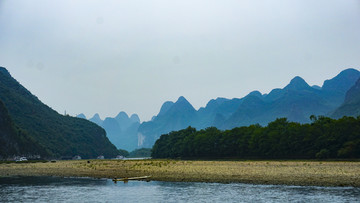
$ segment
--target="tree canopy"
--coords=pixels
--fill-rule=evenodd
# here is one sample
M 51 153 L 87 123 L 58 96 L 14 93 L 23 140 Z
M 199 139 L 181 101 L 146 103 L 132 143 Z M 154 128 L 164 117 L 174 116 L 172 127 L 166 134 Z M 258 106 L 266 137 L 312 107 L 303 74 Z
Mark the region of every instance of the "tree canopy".
M 329 158 L 360 158 L 360 118 L 344 117 L 337 120 L 321 116 L 311 116 L 312 123 L 308 124 L 302 124 L 294 122 L 290 122 L 285 118 L 280 118 L 270 123 L 265 127 L 258 125 L 251 125 L 247 127 L 239 127 L 229 130 L 221 131 L 214 127 L 210 127 L 202 130 L 197 130 L 191 127 L 179 131 L 175 131 L 162 135 L 156 142 L 152 150 L 152 158 L 242 158 L 287 159 L 312 159 L 316 158 L 320 159 Z

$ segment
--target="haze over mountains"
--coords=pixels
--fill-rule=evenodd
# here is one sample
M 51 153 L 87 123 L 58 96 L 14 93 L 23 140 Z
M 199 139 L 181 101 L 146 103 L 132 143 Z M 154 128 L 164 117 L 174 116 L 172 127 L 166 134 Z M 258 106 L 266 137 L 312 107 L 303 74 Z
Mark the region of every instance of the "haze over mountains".
M 310 115 L 322 115 L 327 116 L 340 117 L 345 115 L 354 116 L 360 115 L 360 84 L 355 82 L 360 78 L 360 71 L 353 69 L 346 69 L 333 78 L 325 81 L 321 87 L 317 86 L 311 86 L 302 78 L 298 76 L 294 77 L 286 87 L 273 89 L 269 94 L 262 94 L 258 91 L 254 91 L 242 98 L 236 98 L 232 99 L 220 98 L 210 100 L 206 106 L 197 110 L 182 96 L 175 102 L 167 101 L 163 104 L 158 114 L 149 121 L 141 123 L 137 115 L 133 115 L 136 119 L 129 118 L 125 112 L 121 112 L 114 118 L 107 118 L 103 121 L 97 113 L 89 120 L 97 124 L 105 129 L 111 141 L 119 148 L 128 150 L 132 150 L 138 147 L 151 147 L 160 136 L 160 135 L 186 128 L 190 126 L 201 129 L 213 126 L 223 130 L 243 126 L 254 124 L 266 125 L 277 118 L 285 117 L 290 121 L 302 123 L 310 122 Z M 82 113 L 77 117 L 85 117 Z
M 134 114 L 129 117 L 126 113 L 122 111 L 114 118 L 110 117 L 105 118 L 105 120 L 101 119 L 99 114 L 97 113 L 91 118 L 89 120 L 104 128 L 110 141 L 119 149 L 124 149 L 128 151 L 132 151 L 138 147 L 138 140 L 137 131 L 140 124 L 140 120 L 137 114 Z M 80 114 L 76 117 L 86 119 L 86 117 L 84 114 Z
M 360 115 L 360 79 L 359 79 L 354 86 L 353 86 L 347 91 L 344 103 L 338 108 L 336 109 L 332 115 L 332 117 L 336 118 L 340 118 L 344 116 L 351 116 L 356 117 Z
M 207 105 L 197 110 L 181 95 L 176 102 L 168 101 L 163 104 L 158 114 L 150 121 L 141 123 L 139 118 L 135 113 L 129 117 L 125 112 L 120 112 L 115 118 L 107 117 L 103 121 L 97 113 L 87 121 L 85 115 L 79 113 L 78 118 L 61 115 L 44 104 L 14 79 L 5 68 L 0 67 L 0 143 L 2 147 L 0 151 L 0 156 L 5 157 L 13 154 L 40 155 L 44 157 L 54 157 L 79 155 L 85 158 L 91 158 L 101 155 L 108 157 L 115 157 L 119 152 L 113 144 L 118 148 L 130 151 L 140 147 L 151 147 L 160 135 L 192 126 L 198 129 L 214 126 L 220 129 L 227 129 L 254 124 L 266 125 L 277 118 L 285 117 L 290 121 L 303 123 L 310 122 L 310 115 L 323 115 L 338 118 L 344 116 L 360 116 L 360 71 L 353 69 L 348 69 L 343 71 L 335 77 L 325 81 L 322 87 L 308 85 L 305 80 L 298 76 L 291 80 L 289 84 L 283 88 L 274 89 L 268 94 L 262 94 L 256 90 L 241 98 L 228 99 L 219 98 L 209 101 Z
M 160 135 L 186 128 L 190 126 L 201 129 L 213 126 L 223 130 L 243 126 L 254 124 L 266 125 L 277 118 L 285 117 L 290 121 L 302 123 L 310 122 L 310 115 L 322 115 L 327 116 L 340 117 L 345 115 L 354 116 L 360 115 L 360 85 L 358 80 L 360 76 L 360 71 L 353 69 L 346 69 L 333 78 L 325 81 L 321 87 L 317 86 L 311 86 L 302 78 L 298 76 L 294 77 L 286 87 L 273 89 L 269 94 L 262 94 L 258 91 L 254 91 L 242 98 L 236 98 L 232 99 L 220 98 L 210 100 L 206 106 L 197 110 L 182 96 L 175 102 L 167 101 L 163 104 L 158 114 L 149 121 L 140 124 L 139 119 L 132 120 L 122 111 L 116 118 L 106 118 L 103 122 L 100 118 L 96 113 L 90 120 L 102 127 L 106 130 L 111 141 L 119 148 L 131 150 L 137 147 L 151 147 Z M 85 117 L 80 114 L 79 117 Z
M 348 69 L 343 71 L 335 77 L 325 81 L 322 87 L 308 85 L 305 80 L 298 76 L 291 80 L 287 87 L 274 89 L 268 94 L 262 94 L 258 91 L 254 91 L 242 98 L 227 99 L 223 98 L 219 98 L 209 101 L 207 105 L 197 111 L 192 106 L 184 97 L 180 97 L 175 103 L 169 101 L 164 103 L 160 110 L 159 114 L 150 121 L 142 123 L 139 128 L 138 133 L 139 146 L 146 147 L 151 147 L 161 134 L 182 129 L 191 126 L 200 129 L 212 126 L 222 129 L 230 129 L 236 127 L 254 124 L 266 125 L 277 118 L 286 117 L 290 121 L 303 123 L 310 122 L 310 115 L 323 115 L 330 116 L 333 111 L 343 103 L 347 91 L 353 86 L 360 76 L 360 71 L 353 69 Z

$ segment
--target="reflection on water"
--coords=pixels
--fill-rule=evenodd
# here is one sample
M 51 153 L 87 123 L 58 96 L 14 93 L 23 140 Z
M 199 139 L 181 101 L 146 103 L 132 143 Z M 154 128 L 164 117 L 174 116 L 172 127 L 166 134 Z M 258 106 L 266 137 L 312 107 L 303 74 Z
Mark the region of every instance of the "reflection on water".
M 115 183 L 108 179 L 76 178 L 44 177 L 6 177 L 0 179 L 0 201 L 3 202 L 360 202 L 360 188 L 346 187 L 323 187 L 301 186 L 267 185 L 258 185 L 234 183 L 233 184 L 205 183 L 162 182 L 154 181 L 150 182 L 136 181 L 129 182 L 125 184 L 121 182 Z

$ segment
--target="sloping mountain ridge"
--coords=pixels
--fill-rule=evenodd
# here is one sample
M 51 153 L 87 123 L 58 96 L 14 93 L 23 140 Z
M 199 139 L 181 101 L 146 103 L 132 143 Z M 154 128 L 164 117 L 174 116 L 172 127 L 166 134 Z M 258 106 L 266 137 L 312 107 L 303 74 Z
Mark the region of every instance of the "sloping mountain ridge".
M 286 87 L 282 89 L 278 88 L 273 90 L 268 94 L 263 96 L 263 103 L 255 107 L 260 111 L 244 113 L 244 109 L 247 111 L 252 111 L 248 108 L 242 106 L 219 128 L 224 129 L 230 129 L 235 127 L 248 125 L 258 123 L 262 125 L 266 125 L 277 118 L 284 117 L 291 121 L 303 123 L 310 122 L 310 115 L 327 115 L 337 107 L 340 105 L 344 98 L 346 92 L 355 82 L 360 76 L 360 72 L 354 69 L 346 69 L 333 78 L 325 81 L 321 89 L 312 87 L 307 84 L 305 80 L 298 76 L 294 77 Z M 248 115 L 248 118 L 243 116 Z
M 240 126 L 245 126 L 257 123 L 264 125 L 276 119 L 276 118 L 285 117 L 292 121 L 303 123 L 309 122 L 310 115 L 324 115 L 332 109 L 330 105 L 322 96 L 320 90 L 313 88 L 306 83 L 305 80 L 298 76 L 295 76 L 285 88 L 273 90 L 267 95 L 263 97 L 253 95 L 251 101 L 243 102 L 234 114 L 226 121 L 224 125 L 219 128 L 224 129 L 229 129 Z
M 152 144 L 158 139 L 161 134 L 175 130 L 179 130 L 185 128 L 190 125 L 194 123 L 197 119 L 197 112 L 194 108 L 185 98 L 181 96 L 175 103 L 165 102 L 161 108 L 159 113 L 153 120 L 148 122 L 144 122 L 139 126 L 138 133 L 139 146 L 144 147 L 152 147 Z
M 220 98 L 210 100 L 206 106 L 199 109 L 197 115 L 198 113 L 198 121 L 192 126 L 195 126 L 200 129 L 205 128 L 210 126 L 221 127 L 223 122 L 229 118 L 239 107 L 243 101 L 243 97 L 242 99 L 235 98 L 231 99 Z
M 338 108 L 336 109 L 332 115 L 332 117 L 337 118 L 339 118 L 345 116 L 351 116 L 355 117 L 360 116 L 360 79 L 359 79 L 354 86 L 353 86 L 347 91 L 344 103 Z
M 182 110 L 181 107 L 173 108 L 173 111 L 169 111 L 176 103 L 166 101 L 162 107 L 158 115 L 154 117 L 151 121 L 142 123 L 139 128 L 138 136 L 139 142 L 139 146 L 150 147 L 161 134 L 169 133 L 170 131 L 179 130 L 178 120 L 182 117 L 189 118 L 181 123 L 184 128 L 191 126 L 200 129 L 212 126 L 222 129 L 228 129 L 257 123 L 264 125 L 281 117 L 287 117 L 289 121 L 305 123 L 310 121 L 310 115 L 327 115 L 336 108 L 344 101 L 345 93 L 356 81 L 360 76 L 360 71 L 353 69 L 346 69 L 333 78 L 325 81 L 322 87 L 308 85 L 305 80 L 298 76 L 294 77 L 286 87 L 273 89 L 269 94 L 262 95 L 259 91 L 252 92 L 243 98 L 238 98 L 230 99 L 220 98 L 209 101 L 206 106 L 194 111 L 189 114 L 188 110 Z M 187 100 L 180 96 L 179 100 Z
M 89 119 L 91 122 L 95 123 L 100 126 L 102 126 L 103 122 L 103 119 L 102 121 L 98 113 L 96 113 L 93 117 Z
M 25 88 L 15 80 L 5 68 L 0 67 L 0 100 L 2 100 L 15 124 L 20 128 L 27 132 L 31 139 L 35 140 L 39 145 L 47 150 L 50 157 L 70 156 L 79 155 L 85 158 L 93 158 L 99 155 L 103 155 L 107 157 L 114 157 L 118 154 L 118 150 L 109 141 L 104 130 L 95 124 L 84 119 L 61 115 L 40 101 L 37 97 L 33 95 Z
M 344 98 L 347 92 L 355 83 L 359 78 L 360 76 L 359 71 L 355 69 L 346 69 L 338 74 L 337 76 L 329 80 L 324 81 L 322 88 L 322 96 L 330 102 L 329 104 L 334 108 L 338 108 L 337 107 L 344 102 Z

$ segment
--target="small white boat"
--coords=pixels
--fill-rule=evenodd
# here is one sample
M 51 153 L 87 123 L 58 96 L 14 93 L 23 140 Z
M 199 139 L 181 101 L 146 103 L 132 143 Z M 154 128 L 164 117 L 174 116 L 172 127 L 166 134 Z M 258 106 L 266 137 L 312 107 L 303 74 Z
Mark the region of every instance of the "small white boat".
M 20 157 L 20 158 L 15 161 L 28 161 L 26 157 Z

